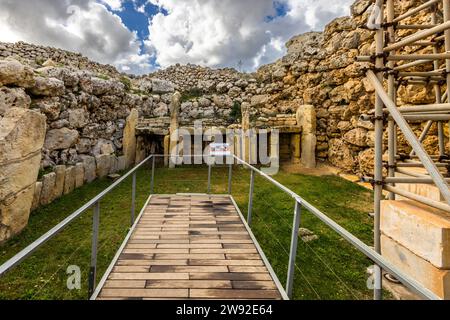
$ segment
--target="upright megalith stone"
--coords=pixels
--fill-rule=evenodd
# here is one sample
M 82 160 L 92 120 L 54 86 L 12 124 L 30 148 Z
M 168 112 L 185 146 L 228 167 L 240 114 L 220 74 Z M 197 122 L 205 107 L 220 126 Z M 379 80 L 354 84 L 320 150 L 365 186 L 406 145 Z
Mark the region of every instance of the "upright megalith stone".
M 139 114 L 137 109 L 133 109 L 128 117 L 126 121 L 126 125 L 124 130 L 123 139 L 123 151 L 126 158 L 126 163 L 127 169 L 135 164 L 136 156 L 136 127 L 138 123 L 139 118 Z
M 314 106 L 310 105 L 303 105 L 298 108 L 296 116 L 298 126 L 302 129 L 301 156 L 301 162 L 304 167 L 308 168 L 312 168 L 316 167 L 316 146 L 317 142 L 316 131 L 317 126 L 316 117 L 316 112 Z
M 46 127 L 46 121 L 45 116 L 31 110 L 20 108 L 11 108 L 6 112 L 4 116 L 0 121 L 0 243 L 19 233 L 26 227 L 32 205 L 35 192 L 35 188 L 40 166 L 41 158 L 41 150 L 44 143 Z
M 171 119 L 170 126 L 170 145 L 169 150 L 171 157 L 170 156 L 169 166 L 170 168 L 174 168 L 176 164 L 176 158 L 172 157 L 177 155 L 178 133 L 179 125 L 179 121 L 181 105 L 181 95 L 177 90 L 173 96 L 171 101 L 170 108 L 170 115 Z

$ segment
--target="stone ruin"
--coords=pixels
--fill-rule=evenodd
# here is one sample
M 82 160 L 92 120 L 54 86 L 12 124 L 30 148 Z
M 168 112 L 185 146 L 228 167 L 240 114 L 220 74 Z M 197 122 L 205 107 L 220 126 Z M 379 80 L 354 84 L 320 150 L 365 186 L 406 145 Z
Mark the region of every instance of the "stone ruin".
M 244 74 L 231 69 L 216 70 L 192 65 L 177 65 L 150 75 L 136 77 L 119 73 L 114 67 L 92 62 L 80 55 L 57 49 L 21 43 L 12 44 L 0 43 L 0 243 L 19 233 L 27 224 L 30 212 L 94 180 L 129 168 L 152 153 L 166 153 L 171 143 L 168 139 L 172 127 L 192 128 L 195 121 L 201 120 L 207 128 L 280 129 L 280 156 L 283 162 L 314 166 L 316 161 L 327 162 L 347 172 L 363 175 L 372 173 L 374 152 L 374 127 L 372 122 L 362 121 L 359 116 L 373 109 L 374 91 L 365 78 L 365 64 L 355 63 L 355 56 L 370 54 L 373 50 L 373 33 L 365 28 L 371 0 L 358 0 L 352 7 L 352 16 L 333 20 L 322 33 L 312 32 L 295 37 L 287 43 L 287 55 L 275 63 L 261 67 L 255 74 Z M 403 105 L 434 102 L 432 91 L 419 91 L 413 86 L 400 86 L 399 98 Z M 432 134 L 423 142 L 430 154 L 438 151 L 437 138 Z M 419 135 L 423 126 L 419 123 L 412 128 Z M 410 150 L 407 145 L 399 144 L 406 154 Z

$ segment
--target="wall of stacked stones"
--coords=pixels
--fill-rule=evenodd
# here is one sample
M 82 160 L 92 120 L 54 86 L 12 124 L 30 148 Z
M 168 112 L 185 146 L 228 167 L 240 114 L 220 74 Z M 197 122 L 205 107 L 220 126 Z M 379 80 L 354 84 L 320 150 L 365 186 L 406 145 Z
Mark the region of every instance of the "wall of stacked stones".
M 35 68 L 9 57 L 0 62 L 0 241 L 18 232 L 27 225 L 28 213 L 41 205 L 45 205 L 83 185 L 134 165 L 136 156 L 139 152 L 136 145 L 136 136 L 135 132 L 139 117 L 148 116 L 155 117 L 168 115 L 174 90 L 172 83 L 156 79 L 141 82 L 139 87 L 134 87 L 131 80 L 122 76 L 111 78 L 84 70 L 76 70 L 55 65 L 53 61 L 48 61 L 40 68 Z
M 286 56 L 273 64 L 262 67 L 258 72 L 258 80 L 264 84 L 261 94 L 254 96 L 252 106 L 260 111 L 259 119 L 265 120 L 265 115 L 289 114 L 302 105 L 314 105 L 317 116 L 317 141 L 316 155 L 319 160 L 328 160 L 332 164 L 345 170 L 360 174 L 373 174 L 374 140 L 374 128 L 373 123 L 359 120 L 360 115 L 370 113 L 374 107 L 374 90 L 364 76 L 369 64 L 354 62 L 357 55 L 372 55 L 374 51 L 374 33 L 366 28 L 372 2 L 368 0 L 357 0 L 352 7 L 352 17 L 339 18 L 330 23 L 322 33 L 312 32 L 295 37 L 287 43 L 288 52 Z M 398 105 L 435 103 L 433 87 L 412 86 L 400 86 L 398 92 Z M 424 145 L 429 152 L 436 153 L 438 149 L 436 133 L 436 127 L 424 141 Z M 396 1 L 396 10 L 403 13 L 411 7 L 419 5 L 417 0 Z M 411 150 L 399 131 L 399 152 L 408 154 Z M 416 16 L 406 23 L 412 24 L 427 23 L 427 16 Z M 424 124 L 417 123 L 412 126 L 418 136 L 421 132 Z M 411 53 L 418 49 L 411 48 Z M 405 35 L 411 31 L 404 31 Z M 387 133 L 385 139 L 387 147 Z

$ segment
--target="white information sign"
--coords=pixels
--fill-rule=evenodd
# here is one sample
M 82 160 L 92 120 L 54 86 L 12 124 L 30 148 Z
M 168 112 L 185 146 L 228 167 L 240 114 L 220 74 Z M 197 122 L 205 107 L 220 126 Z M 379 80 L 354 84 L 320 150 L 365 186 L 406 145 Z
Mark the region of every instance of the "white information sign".
M 227 156 L 225 157 L 231 156 L 231 152 L 230 145 L 226 143 L 213 143 L 211 144 L 210 145 L 210 156 L 213 157 L 222 157 Z

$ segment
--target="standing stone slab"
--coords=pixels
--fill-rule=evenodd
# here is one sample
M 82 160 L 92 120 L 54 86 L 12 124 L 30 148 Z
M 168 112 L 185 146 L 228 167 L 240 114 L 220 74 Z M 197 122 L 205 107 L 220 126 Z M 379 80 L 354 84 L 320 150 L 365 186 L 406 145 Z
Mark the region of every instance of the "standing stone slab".
M 96 173 L 99 178 L 103 178 L 109 175 L 111 163 L 111 157 L 108 155 L 101 155 L 96 157 L 96 161 L 97 167 Z
M 56 180 L 56 174 L 53 172 L 43 176 L 42 183 L 41 199 L 40 200 L 41 205 L 45 205 L 49 204 L 53 201 L 54 197 L 54 193 Z
M 96 170 L 97 172 L 97 167 L 95 158 L 90 156 L 82 156 L 82 160 L 84 165 L 84 176 L 85 182 L 90 183 L 94 181 L 97 177 Z
M 120 156 L 119 158 L 118 156 L 117 169 L 120 172 L 126 170 L 127 165 L 125 164 L 127 164 L 127 160 L 125 156 Z
M 110 174 L 114 174 L 114 173 L 118 172 L 118 159 L 115 155 L 111 155 L 110 158 Z
M 298 125 L 302 130 L 301 161 L 303 166 L 307 168 L 316 168 L 316 152 L 317 138 L 316 134 L 317 124 L 317 119 L 316 112 L 314 106 L 310 105 L 303 105 L 298 108 L 296 116 Z
M 129 168 L 135 164 L 136 150 L 136 127 L 138 123 L 139 118 L 139 114 L 137 109 L 133 109 L 127 119 L 126 124 L 124 131 L 123 138 L 123 151 L 125 156 L 127 160 L 127 167 Z
M 36 182 L 34 195 L 32 204 L 31 209 L 31 211 L 35 211 L 40 205 L 40 200 L 42 188 L 42 182 Z
M 56 175 L 56 178 L 54 192 L 54 199 L 57 199 L 61 197 L 64 193 L 64 189 L 66 170 L 66 166 L 62 165 L 58 166 L 56 166 L 54 171 Z
M 75 167 L 75 188 L 79 188 L 83 186 L 84 184 L 85 171 L 83 163 L 77 163 Z
M 65 179 L 64 188 L 64 195 L 70 194 L 70 193 L 74 191 L 75 187 L 75 178 L 76 180 L 75 171 L 75 167 L 70 167 L 66 169 Z

